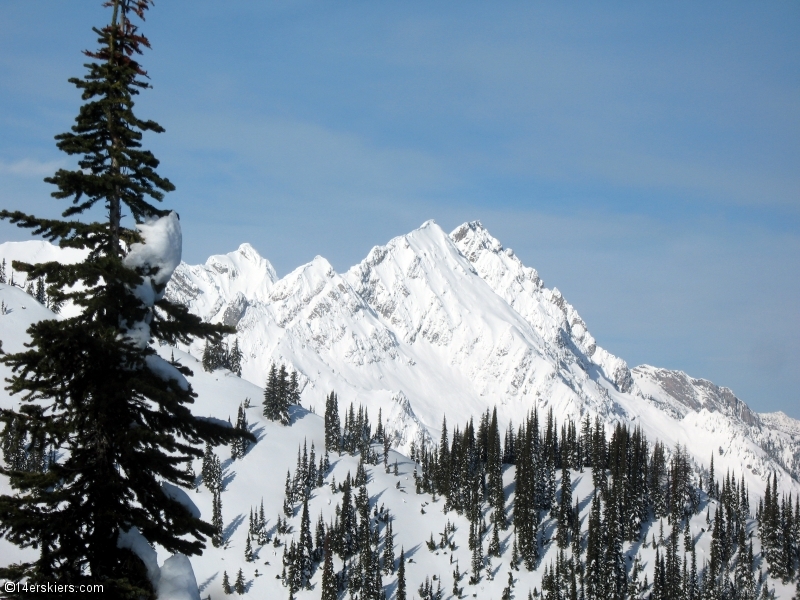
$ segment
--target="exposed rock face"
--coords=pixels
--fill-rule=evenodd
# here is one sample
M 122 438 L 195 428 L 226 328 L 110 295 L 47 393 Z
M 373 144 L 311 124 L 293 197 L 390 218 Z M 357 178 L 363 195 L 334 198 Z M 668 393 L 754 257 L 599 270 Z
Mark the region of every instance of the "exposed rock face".
M 233 299 L 228 302 L 222 317 L 222 323 L 226 325 L 236 327 L 243 316 L 249 304 L 246 298 L 241 292 L 237 292 Z
M 633 369 L 633 373 L 639 381 L 649 380 L 655 383 L 666 395 L 669 400 L 669 407 L 683 417 L 690 411 L 699 411 L 703 408 L 712 412 L 719 412 L 744 423 L 749 426 L 761 427 L 761 421 L 758 414 L 754 412 L 728 388 L 717 386 L 708 380 L 692 378 L 682 371 L 655 368 L 648 365 L 643 365 Z

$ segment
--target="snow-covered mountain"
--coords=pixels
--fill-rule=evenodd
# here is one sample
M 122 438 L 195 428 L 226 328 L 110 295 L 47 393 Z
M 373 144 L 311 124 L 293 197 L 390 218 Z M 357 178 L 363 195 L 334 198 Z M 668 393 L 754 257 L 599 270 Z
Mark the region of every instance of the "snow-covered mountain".
M 779 463 L 796 466 L 800 439 L 800 422 L 780 413 L 758 415 L 728 390 L 678 372 L 643 366 L 629 370 L 622 360 L 597 347 L 576 310 L 474 222 L 448 236 L 431 222 L 420 229 L 373 250 L 363 262 L 341 276 L 321 257 L 278 280 L 268 262 L 246 245 L 225 257 L 212 257 L 204 267 L 180 266 L 168 292 L 208 319 L 236 324 L 238 341 L 246 350 L 244 379 L 223 370 L 203 372 L 197 345 L 191 354 L 165 346 L 158 351 L 192 368 L 190 381 L 198 396 L 193 413 L 220 419 L 233 418 L 246 397 L 253 402 L 246 415 L 257 441 L 240 460 L 231 459 L 227 448 L 217 448 L 223 470 L 223 544 L 187 561 L 139 539 L 138 552 L 148 557 L 148 570 L 162 598 L 179 579 L 188 598 L 223 597 L 223 573 L 232 581 L 242 569 L 246 590 L 242 598 L 281 598 L 289 595 L 281 580 L 283 549 L 300 531 L 300 505 L 294 505 L 290 534 L 277 534 L 275 517 L 282 516 L 284 476 L 295 464 L 294 448 L 314 443 L 319 457 L 324 445 L 323 419 L 306 408 L 322 408 L 322 395 L 335 386 L 342 405 L 352 400 L 368 405 L 373 418 L 380 407 L 403 448 L 413 436 L 436 435 L 444 411 L 452 426 L 496 404 L 502 419 L 517 421 L 530 407 L 553 408 L 561 422 L 566 415 L 601 415 L 609 425 L 618 421 L 641 425 L 650 439 L 685 444 L 700 465 L 714 452 L 717 475 L 728 468 L 746 476 L 754 508 L 766 473 L 778 472 L 783 490 L 799 488 Z M 387 461 L 398 464 L 398 474 L 367 466 L 370 511 L 384 505 L 393 516 L 395 553 L 404 547 L 410 597 L 427 576 L 437 576 L 449 598 L 454 563 L 469 571 L 468 521 L 464 515 L 442 511 L 443 499 L 415 493 L 413 475 L 420 466 L 394 450 Z M 501 534 L 501 556 L 485 563 L 484 576 L 476 585 L 460 582 L 469 598 L 500 598 L 509 573 L 515 584 L 514 597 L 526 597 L 529 590 L 542 588 L 543 574 L 558 558 L 552 513 L 541 525 L 542 557 L 535 571 L 511 570 L 513 529 Z M 262 418 L 259 400 L 266 370 L 272 360 L 287 362 L 303 374 L 303 406 L 292 408 L 292 424 L 288 428 Z M 0 299 L 7 312 L 0 315 L 0 336 L 5 351 L 23 351 L 28 325 L 55 316 L 20 289 L 0 284 Z M 313 524 L 319 514 L 327 524 L 343 496 L 329 485 L 357 471 L 359 456 L 333 454 L 323 486 L 313 490 L 308 504 Z M 664 519 L 647 522 L 640 540 L 623 544 L 628 572 L 637 557 L 652 582 L 658 548 L 648 541 L 673 527 Z M 702 494 L 700 510 L 688 520 L 700 566 L 710 558 L 711 534 L 705 515 L 716 516 L 719 504 Z M 270 543 L 254 546 L 254 562 L 245 561 L 248 513 L 264 504 Z M 572 496 L 578 503 L 585 537 L 593 490 L 591 469 L 571 472 Z M 0 244 L 0 258 L 60 257 L 57 250 L 39 241 L 25 245 Z M 174 491 L 206 520 L 211 519 L 212 495 L 199 479 L 196 490 Z M 21 549 L 0 537 L 0 565 L 35 558 L 36 549 Z M 453 524 L 452 546 L 428 551 L 423 542 L 442 531 L 446 523 Z M 319 598 L 322 568 L 317 566 L 311 579 L 312 590 L 299 590 L 297 599 Z M 791 597 L 792 585 L 770 578 L 767 584 L 781 599 Z M 510 507 L 514 496 L 514 467 L 509 465 L 503 473 Z M 754 535 L 755 570 L 766 568 L 759 537 Z M 396 573 L 382 578 L 389 598 L 396 591 Z M 20 402 L 0 389 L 0 406 L 9 407 Z M 12 493 L 5 478 L 0 478 L 0 493 Z M 747 524 L 748 534 L 758 529 L 752 518 Z M 0 364 L 0 376 L 9 377 L 9 369 Z M 344 565 L 337 556 L 333 561 L 337 572 Z
M 363 404 L 375 418 L 379 409 L 398 449 L 407 450 L 412 439 L 435 440 L 444 414 L 451 423 L 461 423 L 496 405 L 502 426 L 521 422 L 530 409 L 553 410 L 558 420 L 600 416 L 610 429 L 617 421 L 641 426 L 649 439 L 660 439 L 671 447 L 682 443 L 699 468 L 707 468 L 713 452 L 717 471 L 743 472 L 752 490 L 763 490 L 765 478 L 775 472 L 784 491 L 800 491 L 800 423 L 788 417 L 759 416 L 727 389 L 682 373 L 646 366 L 630 369 L 624 360 L 599 347 L 582 318 L 556 288 L 546 288 L 535 270 L 526 266 L 477 222 L 465 223 L 448 235 L 433 221 L 371 250 L 365 259 L 341 275 L 321 256 L 279 279 L 270 263 L 246 243 L 230 254 L 210 257 L 204 266 L 179 265 L 166 293 L 206 320 L 234 325 L 243 355 L 243 378 L 262 386 L 272 362 L 289 364 L 300 373 L 304 406 L 321 412 L 326 394 L 335 389 L 343 403 Z M 33 253 L 30 241 L 23 253 L 15 243 L 0 244 L 0 257 Z M 184 349 L 199 357 L 201 346 Z

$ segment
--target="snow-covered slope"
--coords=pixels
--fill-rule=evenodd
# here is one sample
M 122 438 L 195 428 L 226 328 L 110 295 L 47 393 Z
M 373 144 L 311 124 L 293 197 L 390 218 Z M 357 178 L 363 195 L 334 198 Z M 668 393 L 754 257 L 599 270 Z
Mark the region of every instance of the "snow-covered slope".
M 496 405 L 501 424 L 520 423 L 528 411 L 552 409 L 558 420 L 600 416 L 609 428 L 618 422 L 640 425 L 650 439 L 661 439 L 669 446 L 684 445 L 699 469 L 707 468 L 713 451 L 716 469 L 743 472 L 751 489 L 762 490 L 766 477 L 775 472 L 784 491 L 800 491 L 800 443 L 776 420 L 761 419 L 730 391 L 684 374 L 645 366 L 629 369 L 625 361 L 599 346 L 580 315 L 556 288 L 547 289 L 534 269 L 526 266 L 477 222 L 465 223 L 448 235 L 432 220 L 412 232 L 372 249 L 366 258 L 341 276 L 321 256 L 278 279 L 272 266 L 247 243 L 228 255 L 213 256 L 202 266 L 179 265 L 167 290 L 168 296 L 207 320 L 236 326 L 238 342 L 244 353 L 243 378 L 262 386 L 272 362 L 287 364 L 299 372 L 304 406 L 322 411 L 325 394 L 335 389 L 344 403 L 364 404 L 374 419 L 380 409 L 396 448 L 406 451 L 413 439 L 435 440 L 444 415 L 461 422 Z M 19 257 L 25 253 L 14 244 L 0 245 L 0 257 L 14 249 Z M 197 345 L 185 349 L 198 357 L 203 349 Z
M 246 411 L 251 431 L 258 440 L 241 460 L 231 460 L 228 448 L 216 448 L 223 467 L 222 511 L 224 524 L 224 544 L 217 549 L 209 543 L 203 555 L 191 558 L 191 564 L 180 556 L 170 557 L 160 548 L 144 548 L 150 555 L 153 570 L 160 576 L 158 588 L 163 599 L 170 590 L 187 591 L 195 578 L 202 598 L 223 598 L 222 582 L 225 572 L 232 583 L 241 568 L 247 590 L 241 598 L 286 598 L 289 592 L 281 583 L 283 546 L 299 536 L 300 508 L 295 504 L 291 534 L 276 534 L 276 517 L 281 516 L 285 472 L 295 467 L 295 450 L 304 444 L 315 447 L 319 459 L 324 445 L 323 418 L 301 407 L 292 407 L 292 424 L 288 428 L 263 419 L 259 401 L 264 389 L 221 369 L 207 374 L 196 357 L 175 348 L 161 347 L 159 352 L 190 367 L 195 374 L 188 379 L 199 396 L 192 410 L 196 415 L 234 420 L 239 404 L 250 398 L 253 406 Z M 469 524 L 464 516 L 442 511 L 443 499 L 415 493 L 412 475 L 419 466 L 393 450 L 387 462 L 398 464 L 398 476 L 384 471 L 382 467 L 367 467 L 371 511 L 383 505 L 392 514 L 396 555 L 404 547 L 409 598 L 426 577 L 437 576 L 448 599 L 456 562 L 462 573 L 469 572 L 471 555 L 467 539 Z M 348 318 L 361 326 L 354 334 L 361 337 L 382 323 L 364 300 L 320 258 L 279 281 L 272 288 L 273 296 L 249 306 L 246 312 L 264 316 L 262 334 L 277 335 L 273 351 L 290 358 L 303 358 L 304 343 L 309 354 L 325 357 L 338 356 L 330 350 L 353 333 L 349 328 L 340 337 L 321 329 L 317 320 L 330 312 L 340 319 Z M 20 289 L 0 284 L 0 298 L 9 311 L 0 317 L 0 338 L 6 351 L 23 350 L 28 325 L 42 318 L 57 318 Z M 334 454 L 323 487 L 312 490 L 309 504 L 312 527 L 321 513 L 325 523 L 331 522 L 342 495 L 330 489 L 333 477 L 338 483 L 357 471 L 358 457 Z M 493 559 L 478 585 L 468 585 L 466 576 L 460 583 L 466 596 L 482 599 L 499 598 L 507 583 L 512 551 L 513 529 L 501 533 L 501 556 Z M 511 571 L 516 597 L 527 597 L 528 590 L 541 589 L 544 570 L 555 562 L 558 550 L 552 541 L 555 525 L 552 516 L 542 523 L 542 558 L 535 571 Z M 717 503 L 702 496 L 701 511 L 690 519 L 690 532 L 696 544 L 699 565 L 708 560 L 711 542 L 705 513 L 715 514 Z M 263 502 L 271 542 L 254 548 L 255 561 L 245 561 L 248 515 Z M 578 501 L 585 536 L 593 491 L 591 470 L 572 472 L 572 498 Z M 415 348 L 390 337 L 394 342 L 372 350 L 379 366 L 398 365 L 408 368 L 406 352 Z M 629 569 L 637 555 L 650 582 L 653 578 L 655 547 L 640 541 L 623 545 Z M 176 491 L 208 521 L 212 515 L 212 495 L 198 477 L 196 490 Z M 21 550 L 0 538 L 0 565 L 35 558 L 35 549 Z M 432 534 L 436 540 L 448 521 L 455 527 L 451 538 L 456 549 L 427 550 L 424 543 Z M 625 413 L 634 421 L 663 414 L 657 406 L 639 399 L 640 413 Z M 299 590 L 297 599 L 319 598 L 322 568 L 318 566 L 311 579 L 312 590 Z M 798 422 L 779 415 L 770 417 L 785 435 L 794 435 Z M 782 598 L 791 596 L 790 586 L 770 579 L 769 586 Z M 507 466 L 503 476 L 512 506 L 514 467 Z M 317 390 L 307 378 L 303 404 L 315 403 Z M 659 535 L 659 522 L 647 523 L 643 539 L 648 541 Z M 395 573 L 382 577 L 389 598 L 397 587 Z M 17 399 L 0 390 L 0 407 L 13 406 Z M 448 414 L 451 424 L 462 423 L 469 413 Z M 763 566 L 757 537 L 754 544 L 756 567 Z M 247 341 L 247 320 L 242 321 L 239 336 Z M 0 493 L 10 493 L 5 477 L 0 478 Z M 446 359 L 449 355 L 432 353 L 428 358 Z M 8 369 L 0 364 L 0 376 L 8 377 Z M 351 390 L 363 382 L 347 380 Z M 669 523 L 663 522 L 665 537 L 671 532 Z M 338 371 L 324 380 L 330 383 L 337 379 Z M 335 570 L 342 569 L 341 560 L 334 558 Z M 200 460 L 192 466 L 200 474 Z M 366 365 L 356 364 L 353 374 Z M 756 525 L 751 521 L 747 528 L 752 532 Z M 462 360 L 475 360 L 469 353 Z

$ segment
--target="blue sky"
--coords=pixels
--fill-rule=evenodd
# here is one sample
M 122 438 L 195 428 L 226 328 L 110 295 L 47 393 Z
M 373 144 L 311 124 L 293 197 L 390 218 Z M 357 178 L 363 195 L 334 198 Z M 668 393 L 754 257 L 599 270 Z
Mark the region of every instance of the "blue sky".
M 192 3 L 159 1 L 142 27 L 154 46 L 143 59 L 155 87 L 139 98 L 139 115 L 159 121 L 168 131 L 145 142 L 162 161 L 161 172 L 178 186 L 166 201 L 182 214 L 185 260 L 195 263 L 249 241 L 283 274 L 321 253 L 341 272 L 364 257 L 369 249 L 434 218 L 446 231 L 476 218 L 578 308 L 600 344 L 629 361 L 680 369 L 729 387 L 758 411 L 782 410 L 800 419 L 800 20 L 799 3 L 675 3 L 259 2 L 198 0 Z M 66 78 L 82 74 L 80 50 L 95 46 L 91 28 L 108 18 L 98 2 L 6 1 L 0 4 L 0 205 L 54 215 L 60 209 L 41 180 L 64 162 L 51 138 L 70 126 L 81 100 Z M 25 233 L 0 224 L 0 239 L 25 239 Z

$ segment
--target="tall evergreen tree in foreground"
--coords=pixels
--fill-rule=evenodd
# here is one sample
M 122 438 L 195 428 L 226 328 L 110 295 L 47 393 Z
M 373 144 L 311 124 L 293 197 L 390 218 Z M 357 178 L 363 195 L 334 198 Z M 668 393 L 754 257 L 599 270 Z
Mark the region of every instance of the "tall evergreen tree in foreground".
M 152 0 L 107 0 L 104 5 L 112 10 L 109 24 L 97 30 L 99 49 L 87 53 L 86 76 L 69 80 L 81 91 L 84 103 L 70 132 L 56 136 L 58 148 L 78 160 L 74 170 L 62 169 L 46 180 L 57 188 L 52 197 L 71 201 L 61 220 L 45 219 L 19 212 L 0 211 L 2 217 L 64 248 L 86 250 L 86 260 L 75 265 L 14 263 L 14 269 L 28 273 L 28 279 L 45 278 L 48 297 L 58 304 L 69 301 L 81 310 L 77 317 L 42 321 L 28 328 L 31 342 L 26 351 L 2 357 L 14 371 L 8 390 L 23 397 L 19 411 L 3 410 L 0 417 L 7 425 L 13 421 L 29 436 L 60 452 L 60 462 L 50 462 L 44 471 L 26 472 L 12 467 L 0 469 L 9 479 L 15 493 L 0 497 L 0 533 L 19 546 L 39 549 L 38 560 L 1 569 L 1 577 L 29 577 L 31 582 L 103 583 L 112 598 L 153 597 L 144 565 L 119 535 L 135 527 L 150 543 L 157 543 L 169 551 L 191 555 L 202 552 L 204 537 L 215 533 L 211 525 L 193 517 L 186 507 L 163 492 L 162 481 L 189 488 L 193 483 L 184 465 L 202 454 L 202 444 L 220 445 L 246 434 L 193 416 L 188 408 L 196 396 L 185 378 L 191 371 L 160 359 L 151 343 L 187 343 L 195 336 L 218 343 L 225 328 L 208 325 L 164 298 L 165 286 L 180 259 L 181 229 L 176 213 L 154 207 L 175 186 L 155 172 L 159 161 L 141 145 L 143 133 L 164 131 L 157 123 L 134 116 L 134 97 L 149 85 L 137 58 L 149 44 L 132 20 L 143 20 Z M 75 217 L 94 207 L 104 208 L 108 217 L 100 222 L 81 222 Z M 123 210 L 135 221 L 134 229 L 123 224 Z

